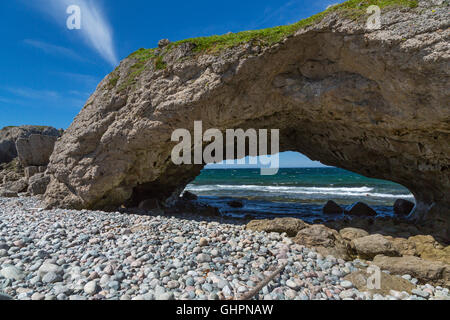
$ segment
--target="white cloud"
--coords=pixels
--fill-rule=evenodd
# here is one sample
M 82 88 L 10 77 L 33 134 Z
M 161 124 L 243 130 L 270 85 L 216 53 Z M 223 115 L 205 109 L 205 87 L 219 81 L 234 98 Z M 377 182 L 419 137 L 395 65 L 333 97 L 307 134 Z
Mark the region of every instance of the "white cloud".
M 103 13 L 98 1 L 86 0 L 50 0 L 45 3 L 51 5 L 45 5 L 41 2 L 35 3 L 35 7 L 53 17 L 62 27 L 66 28 L 66 21 L 69 16 L 66 12 L 67 8 L 72 5 L 78 5 L 81 10 L 81 30 L 75 30 L 70 32 L 79 33 L 87 44 L 92 48 L 97 51 L 100 56 L 112 65 L 118 65 L 118 60 L 114 46 L 113 35 L 113 31 Z
M 54 99 L 59 98 L 59 94 L 57 92 L 48 90 L 37 90 L 29 88 L 25 88 L 5 87 L 7 88 L 3 88 L 16 96 L 29 99 Z

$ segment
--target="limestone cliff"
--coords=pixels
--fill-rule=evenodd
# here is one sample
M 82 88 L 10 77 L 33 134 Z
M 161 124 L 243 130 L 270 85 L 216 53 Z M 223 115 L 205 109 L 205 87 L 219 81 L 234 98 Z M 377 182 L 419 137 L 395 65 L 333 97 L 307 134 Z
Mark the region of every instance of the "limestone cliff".
M 366 1 L 360 1 L 360 7 L 353 8 L 345 4 L 292 27 L 190 40 L 171 44 L 161 43 L 160 49 L 140 50 L 124 60 L 116 70 L 105 78 L 62 138 L 57 142 L 48 171 L 52 179 L 45 196 L 49 206 L 84 208 L 109 208 L 153 197 L 166 198 L 183 187 L 197 176 L 202 166 L 174 166 L 170 157 L 172 148 L 171 135 L 175 128 L 193 129 L 194 120 L 202 120 L 204 128 L 257 128 L 280 128 L 280 149 L 302 152 L 312 159 L 371 177 L 390 180 L 408 187 L 415 195 L 417 204 L 411 218 L 438 221 L 443 229 L 448 229 L 450 213 L 450 118 L 449 97 L 450 21 L 448 4 L 434 5 L 432 1 L 418 1 L 418 5 L 384 7 L 382 14 L 382 27 L 379 31 L 366 29 Z

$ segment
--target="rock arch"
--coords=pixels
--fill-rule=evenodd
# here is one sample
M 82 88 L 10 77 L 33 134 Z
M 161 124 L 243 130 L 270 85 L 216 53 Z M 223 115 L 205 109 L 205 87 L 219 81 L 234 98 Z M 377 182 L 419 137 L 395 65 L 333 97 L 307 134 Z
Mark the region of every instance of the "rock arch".
M 170 140 L 173 130 L 179 128 L 193 129 L 194 120 L 202 120 L 204 128 L 257 128 L 280 128 L 280 149 L 302 152 L 312 159 L 371 177 L 390 180 L 408 187 L 416 197 L 417 205 L 412 217 L 420 221 L 430 218 L 448 228 L 450 212 L 450 164 L 449 143 L 450 139 L 448 15 L 446 8 L 437 8 L 435 12 L 398 9 L 385 13 L 385 28 L 377 31 L 366 31 L 363 23 L 347 20 L 331 13 L 319 23 L 301 30 L 278 43 L 265 47 L 251 41 L 216 53 L 200 53 L 188 42 L 177 45 L 157 57 L 159 64 L 150 59 L 137 73 L 138 60 L 132 56 L 124 60 L 117 69 L 100 83 L 96 91 L 57 144 L 48 171 L 52 179 L 45 195 L 49 206 L 80 208 L 102 208 L 117 207 L 129 201 L 136 201 L 149 195 L 164 198 L 181 189 L 199 174 L 202 166 L 174 166 L 169 159 L 174 144 Z

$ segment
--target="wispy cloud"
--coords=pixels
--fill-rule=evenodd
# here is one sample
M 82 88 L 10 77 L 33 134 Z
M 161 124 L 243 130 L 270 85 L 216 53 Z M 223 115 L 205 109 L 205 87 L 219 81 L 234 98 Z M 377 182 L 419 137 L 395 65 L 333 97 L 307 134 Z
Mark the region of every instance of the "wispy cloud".
M 27 45 L 37 48 L 45 52 L 45 53 L 60 56 L 62 56 L 78 60 L 86 60 L 72 50 L 69 49 L 64 47 L 51 44 L 42 41 L 31 39 L 26 39 L 22 41 Z
M 85 0 L 47 0 L 44 6 L 42 2 L 37 1 L 34 6 L 41 11 L 49 15 L 64 28 L 66 27 L 66 22 L 68 15 L 66 12 L 67 8 L 72 5 L 78 5 L 81 10 L 81 30 L 77 31 L 82 37 L 86 44 L 92 48 L 104 59 L 112 65 L 118 65 L 118 60 L 114 45 L 113 36 L 113 31 L 107 20 L 99 3 L 99 1 Z
M 50 90 L 40 89 L 36 89 L 25 87 L 0 87 L 0 91 L 4 91 L 0 98 L 0 104 L 6 106 L 10 105 L 31 106 L 44 104 L 50 107 L 56 107 L 75 108 L 80 109 L 84 104 L 90 93 L 71 90 L 64 92 L 58 92 Z
M 45 90 L 38 90 L 27 88 L 26 88 L 5 87 L 4 89 L 9 92 L 16 96 L 29 99 L 54 99 L 59 98 L 59 94 L 55 91 Z

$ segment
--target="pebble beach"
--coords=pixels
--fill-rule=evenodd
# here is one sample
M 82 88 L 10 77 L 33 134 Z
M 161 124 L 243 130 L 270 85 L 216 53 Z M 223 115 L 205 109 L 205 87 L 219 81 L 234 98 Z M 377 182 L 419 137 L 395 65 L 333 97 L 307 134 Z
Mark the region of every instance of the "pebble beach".
M 267 278 L 281 265 L 285 265 L 282 271 L 251 299 L 266 300 L 401 300 L 450 299 L 449 289 L 418 284 L 411 294 L 393 291 L 385 296 L 358 291 L 350 281 L 344 280 L 345 276 L 367 265 L 358 260 L 347 262 L 330 256 L 324 257 L 309 248 L 295 244 L 283 234 L 247 231 L 244 225 L 237 223 L 221 223 L 213 219 L 187 216 L 139 215 L 93 211 L 45 210 L 39 199 L 31 197 L 22 197 L 14 199 L 0 198 L 0 298 L 24 300 L 239 300 Z M 403 278 L 416 285 L 418 280 L 405 274 Z

